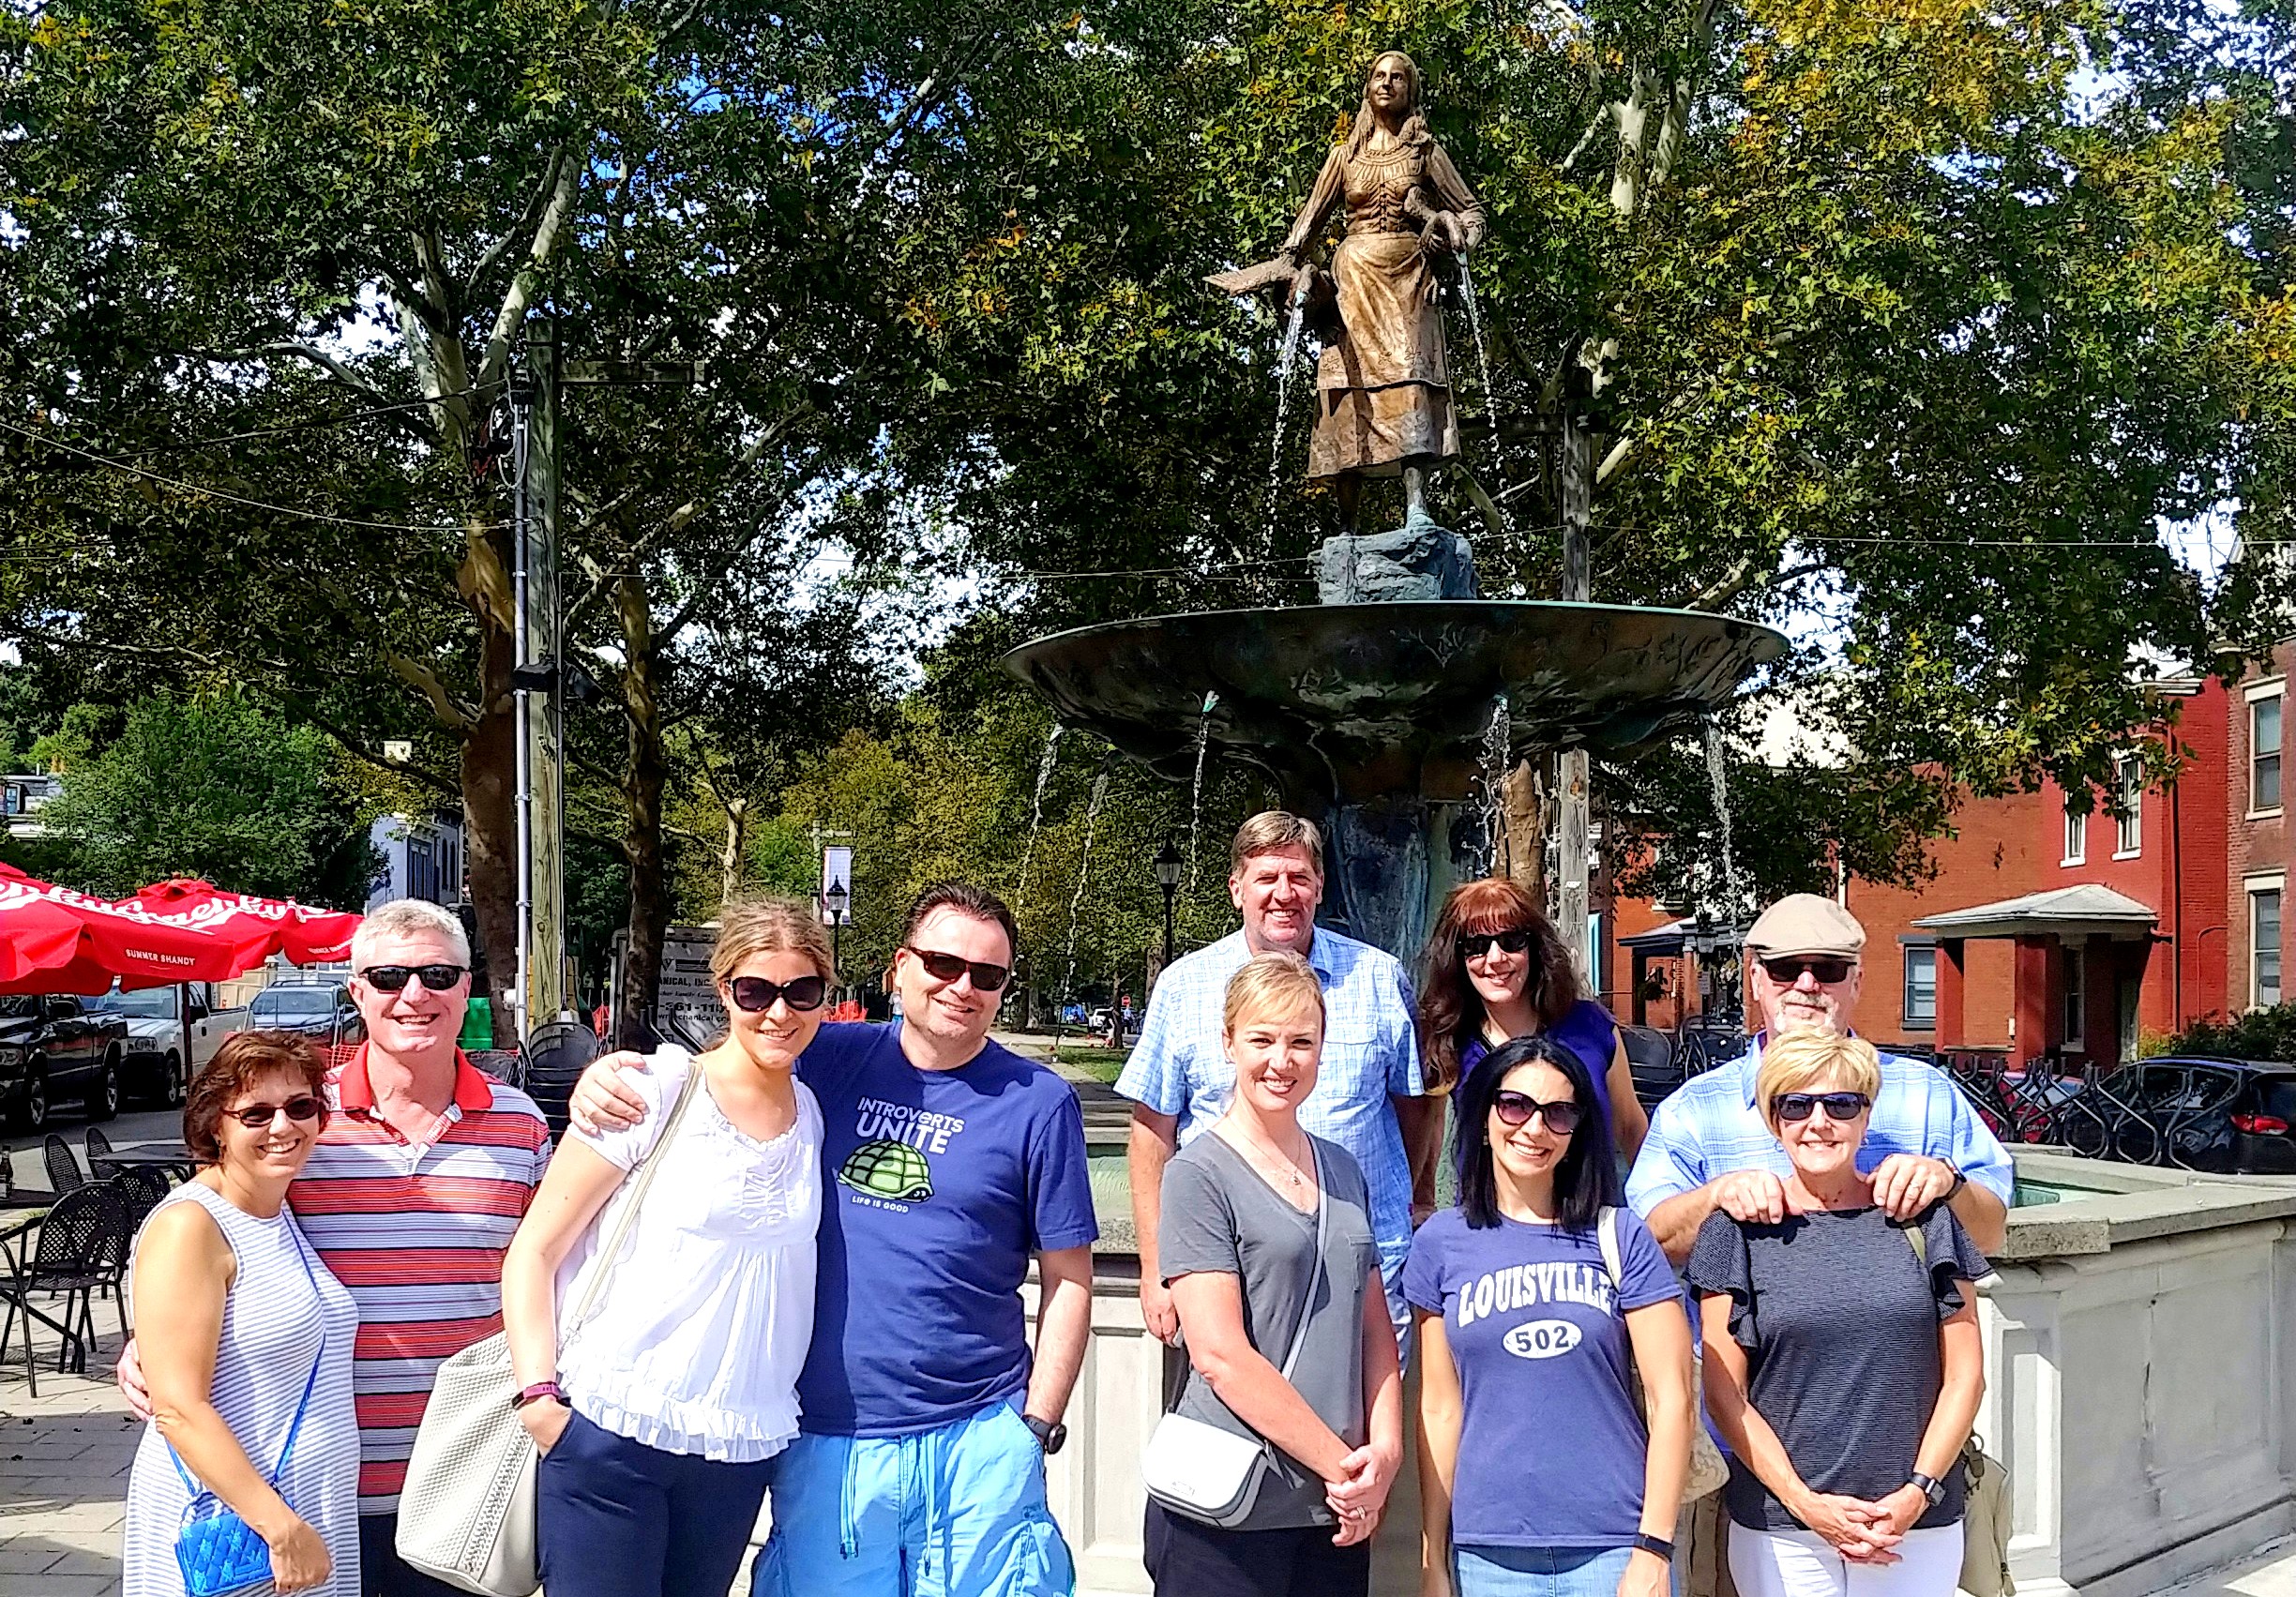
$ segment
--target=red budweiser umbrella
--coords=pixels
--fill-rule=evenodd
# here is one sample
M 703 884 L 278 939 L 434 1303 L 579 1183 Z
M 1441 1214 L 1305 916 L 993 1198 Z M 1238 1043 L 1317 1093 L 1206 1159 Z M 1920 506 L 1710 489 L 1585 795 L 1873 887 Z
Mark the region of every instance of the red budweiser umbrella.
M 363 920 L 360 914 L 305 906 L 294 901 L 228 893 L 203 880 L 182 878 L 149 885 L 123 903 L 171 925 L 214 934 L 241 947 L 256 949 L 243 970 L 276 953 L 297 964 L 331 963 L 347 959 L 351 939 Z
M 261 958 L 247 958 L 229 938 L 165 921 L 131 903 L 114 904 L 10 872 L 0 878 L 0 992 L 66 992 L 93 995 L 108 990 L 114 977 L 130 989 L 187 980 L 224 980 Z

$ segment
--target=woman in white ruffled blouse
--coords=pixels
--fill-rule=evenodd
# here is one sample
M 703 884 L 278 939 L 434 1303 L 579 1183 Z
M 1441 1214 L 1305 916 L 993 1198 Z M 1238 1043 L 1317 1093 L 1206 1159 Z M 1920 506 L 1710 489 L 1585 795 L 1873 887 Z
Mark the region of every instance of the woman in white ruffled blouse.
M 635 1128 L 598 1137 L 574 1132 L 562 1144 L 505 1258 L 502 1304 L 522 1418 L 542 1454 L 537 1474 L 540 1572 L 551 1597 L 722 1597 L 735 1574 L 766 1488 L 770 1461 L 798 1431 L 795 1386 L 811 1334 L 820 1203 L 820 1108 L 793 1068 L 818 1031 L 834 972 L 827 940 L 808 910 L 784 901 L 728 906 L 711 961 L 730 1035 L 699 1057 L 665 1047 L 625 1079 L 655 1101 Z M 631 1173 L 662 1134 L 672 1137 L 618 1258 L 592 1259 L 597 1238 L 612 1233 Z M 564 1324 L 594 1269 L 607 1269 L 605 1290 L 582 1324 Z M 673 1120 L 682 1087 L 696 1070 L 702 1078 Z

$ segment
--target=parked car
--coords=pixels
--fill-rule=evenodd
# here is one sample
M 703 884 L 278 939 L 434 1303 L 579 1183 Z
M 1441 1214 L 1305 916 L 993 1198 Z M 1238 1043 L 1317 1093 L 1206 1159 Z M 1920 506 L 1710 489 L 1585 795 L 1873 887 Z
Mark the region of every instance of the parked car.
M 126 1020 L 128 1028 L 124 1071 L 126 1092 L 165 1107 L 182 1105 L 189 1079 L 209 1062 L 228 1034 L 249 1026 L 248 1008 L 217 1009 L 214 987 L 206 982 L 190 982 L 122 992 L 117 989 L 90 1003 Z
M 2103 1085 L 2152 1128 L 2158 1140 L 2158 1153 L 2151 1162 L 2213 1173 L 2296 1174 L 2296 1062 L 2169 1056 L 2140 1061 L 2109 1076 Z
M 278 983 L 258 991 L 248 1010 L 247 1030 L 283 1030 L 304 1032 L 330 1046 L 355 1044 L 364 1040 L 364 1028 L 345 986 L 334 983 Z
M 0 997 L 0 1100 L 19 1125 L 35 1133 L 45 1127 L 58 1100 L 79 1099 L 90 1120 L 110 1120 L 119 1111 L 128 1032 L 126 1019 L 90 1008 L 91 1002 L 68 995 L 16 995 Z

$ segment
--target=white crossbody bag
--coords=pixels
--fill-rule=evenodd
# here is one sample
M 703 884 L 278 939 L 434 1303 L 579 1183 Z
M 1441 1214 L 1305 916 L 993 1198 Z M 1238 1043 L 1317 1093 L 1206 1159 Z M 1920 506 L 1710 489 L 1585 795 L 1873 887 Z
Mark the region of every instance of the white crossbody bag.
M 441 1365 L 419 1426 L 400 1495 L 394 1549 L 411 1568 L 456 1589 L 484 1597 L 527 1597 L 538 1589 L 536 1472 L 538 1454 L 511 1401 L 518 1389 L 505 1333 L 498 1333 L 450 1357 Z M 697 1062 L 690 1068 L 658 1139 L 628 1178 L 630 1195 L 602 1245 L 560 1343 L 566 1345 L 595 1308 L 646 1194 L 704 1073 Z
M 1169 1410 L 1161 1415 L 1144 1450 L 1140 1469 L 1148 1497 L 1172 1511 L 1225 1529 L 1242 1523 L 1253 1507 L 1263 1469 L 1272 1465 L 1270 1444 L 1262 1438 L 1239 1436 L 1221 1427 Z M 1312 1141 L 1319 1185 L 1313 1270 L 1322 1272 L 1328 1222 L 1329 1188 L 1321 1155 Z M 1303 1348 L 1316 1295 L 1311 1278 L 1280 1372 L 1288 1384 Z

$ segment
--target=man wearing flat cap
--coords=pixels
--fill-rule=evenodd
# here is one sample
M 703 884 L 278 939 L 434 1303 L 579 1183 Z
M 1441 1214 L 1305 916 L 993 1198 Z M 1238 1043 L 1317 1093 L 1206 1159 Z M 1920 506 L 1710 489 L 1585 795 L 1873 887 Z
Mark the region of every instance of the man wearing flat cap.
M 1784 1178 L 1792 1168 L 1755 1104 L 1756 1077 L 1766 1039 L 1803 1029 L 1846 1030 L 1859 992 L 1865 929 L 1846 909 L 1820 896 L 1798 893 L 1777 900 L 1754 923 L 1745 939 L 1749 989 L 1762 1027 L 1737 1060 L 1693 1077 L 1658 1106 L 1627 1183 L 1626 1198 L 1674 1262 L 1684 1260 L 1706 1217 L 1718 1208 L 1745 1222 L 1775 1222 L 1785 1218 Z M 1991 1253 L 2002 1243 L 2015 1168 L 2005 1150 L 1944 1073 L 1921 1061 L 1881 1053 L 1881 1081 L 1857 1163 L 1873 1180 L 1877 1203 L 1894 1219 L 1911 1219 L 1943 1198 L 1980 1249 Z

